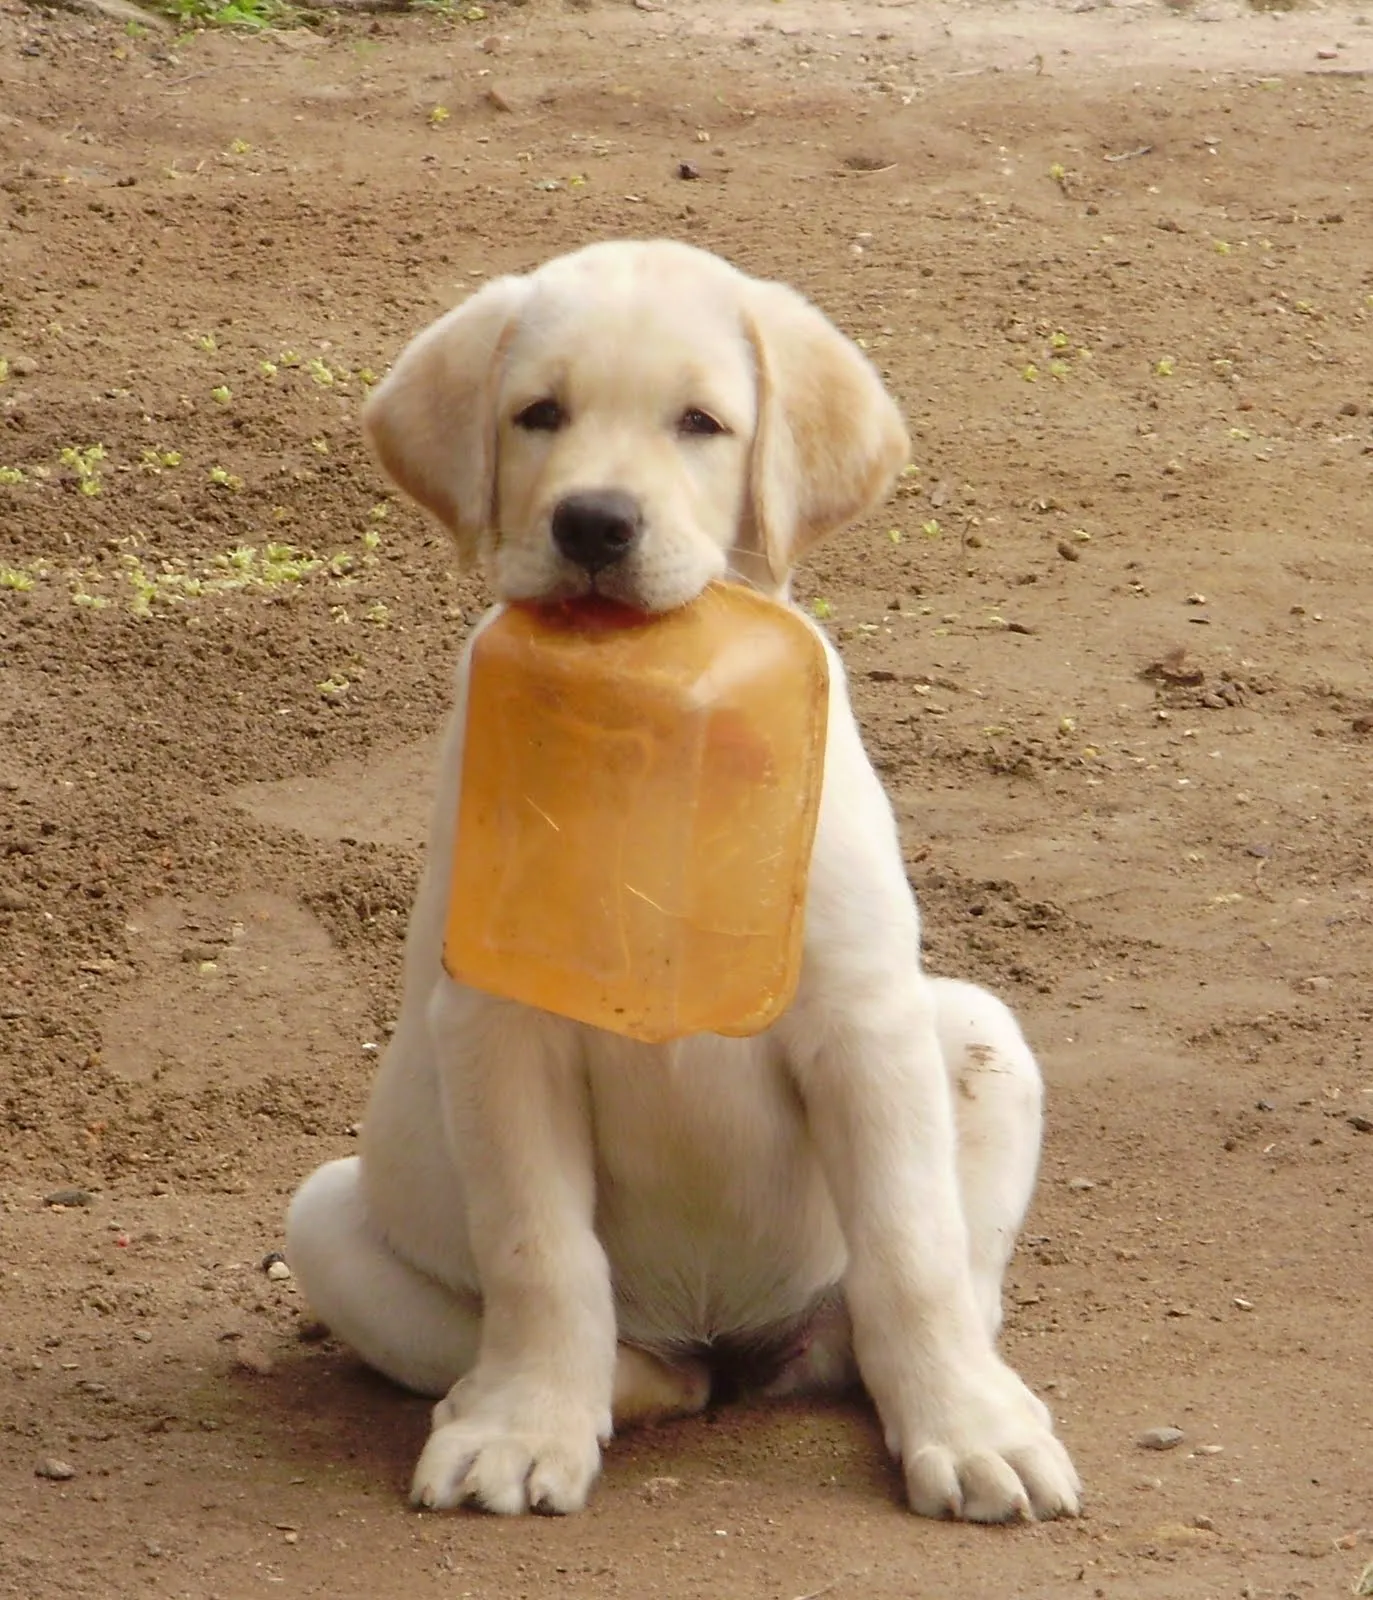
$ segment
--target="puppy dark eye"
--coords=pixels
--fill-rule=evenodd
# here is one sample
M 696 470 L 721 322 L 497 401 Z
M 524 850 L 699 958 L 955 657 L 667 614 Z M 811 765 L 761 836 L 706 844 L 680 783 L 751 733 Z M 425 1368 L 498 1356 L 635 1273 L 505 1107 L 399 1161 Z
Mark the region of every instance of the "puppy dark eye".
M 692 407 L 683 412 L 678 422 L 678 430 L 680 434 L 687 436 L 709 437 L 726 433 L 728 429 L 714 417 L 700 408 Z
M 515 415 L 514 420 L 517 426 L 528 431 L 544 431 L 553 432 L 559 430 L 567 420 L 566 415 L 559 403 L 549 397 L 531 403 Z

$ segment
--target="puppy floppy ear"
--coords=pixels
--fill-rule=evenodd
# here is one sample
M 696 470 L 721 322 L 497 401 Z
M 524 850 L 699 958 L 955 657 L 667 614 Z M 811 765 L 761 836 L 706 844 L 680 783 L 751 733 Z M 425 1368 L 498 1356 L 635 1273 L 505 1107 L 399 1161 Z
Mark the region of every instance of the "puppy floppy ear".
M 774 581 L 781 586 L 795 561 L 816 541 L 872 508 L 884 498 L 910 450 L 904 422 L 871 362 L 814 307 L 781 283 L 752 282 L 745 299 L 746 328 L 754 350 L 758 392 L 758 415 L 751 464 L 752 526 L 743 546 L 761 554 Z
M 491 282 L 414 338 L 363 407 L 362 430 L 385 473 L 406 493 L 452 532 L 464 561 L 473 561 L 494 517 L 498 394 L 503 354 L 528 291 L 528 279 L 504 276 Z

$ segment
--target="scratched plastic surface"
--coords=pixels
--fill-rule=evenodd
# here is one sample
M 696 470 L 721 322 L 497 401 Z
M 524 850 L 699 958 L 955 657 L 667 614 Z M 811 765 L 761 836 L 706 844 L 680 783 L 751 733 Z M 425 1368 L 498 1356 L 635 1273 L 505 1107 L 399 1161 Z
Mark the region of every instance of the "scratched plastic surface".
M 659 1042 L 700 1032 L 752 1035 L 776 1020 L 794 995 L 800 968 L 805 890 L 823 770 L 828 674 L 823 648 L 808 626 L 788 609 L 736 586 L 714 585 L 688 607 L 652 618 L 593 600 L 554 608 L 510 607 L 478 637 L 471 661 L 462 783 L 444 955 L 449 973 L 472 986 L 640 1040 Z

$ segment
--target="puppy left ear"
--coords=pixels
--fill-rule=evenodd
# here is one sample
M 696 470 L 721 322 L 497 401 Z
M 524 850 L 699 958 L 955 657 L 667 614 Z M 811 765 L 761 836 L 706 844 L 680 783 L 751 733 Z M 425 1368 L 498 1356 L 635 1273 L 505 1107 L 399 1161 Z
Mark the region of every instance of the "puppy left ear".
M 751 464 L 752 525 L 744 544 L 764 558 L 773 581 L 781 587 L 794 563 L 818 540 L 860 516 L 884 499 L 909 454 L 909 440 L 902 417 L 869 359 L 812 305 L 782 284 L 753 281 L 744 299 L 746 328 L 754 350 L 758 392 L 758 414 Z
M 474 562 L 493 520 L 496 465 L 496 399 L 505 348 L 528 294 L 528 278 L 506 276 L 492 281 L 414 338 L 363 408 L 362 429 L 381 467 L 392 481 L 450 531 L 465 565 Z

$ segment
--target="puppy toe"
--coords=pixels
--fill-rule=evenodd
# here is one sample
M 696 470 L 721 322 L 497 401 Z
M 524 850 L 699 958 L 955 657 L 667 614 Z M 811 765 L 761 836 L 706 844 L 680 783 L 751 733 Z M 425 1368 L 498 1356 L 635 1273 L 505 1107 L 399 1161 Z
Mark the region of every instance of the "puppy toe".
M 914 1452 L 904 1465 L 909 1504 L 917 1514 L 932 1518 L 957 1518 L 963 1516 L 963 1495 L 954 1456 L 950 1450 L 937 1446 L 927 1446 Z
M 1081 1508 L 1081 1487 L 1079 1478 L 1067 1450 L 1057 1438 L 1049 1436 L 1032 1447 L 1009 1453 L 1007 1458 L 1027 1492 L 1034 1516 L 1041 1520 L 1079 1516 Z
M 486 1444 L 470 1465 L 462 1483 L 462 1500 L 499 1515 L 516 1516 L 531 1508 L 528 1486 L 533 1464 L 528 1450 L 519 1440 L 501 1439 Z
M 463 1485 L 477 1452 L 475 1442 L 462 1439 L 453 1428 L 438 1428 L 431 1434 L 419 1459 L 413 1476 L 410 1496 L 412 1504 L 423 1509 L 449 1509 L 461 1503 L 464 1497 Z
M 963 1498 L 962 1516 L 969 1521 L 991 1523 L 1030 1520 L 1032 1514 L 1030 1497 L 1013 1467 L 996 1453 L 984 1452 L 963 1459 L 959 1472 Z
M 533 1511 L 549 1515 L 563 1515 L 578 1511 L 584 1507 L 596 1470 L 596 1462 L 583 1460 L 574 1452 L 559 1448 L 546 1450 L 533 1465 L 527 1481 L 528 1506 Z

